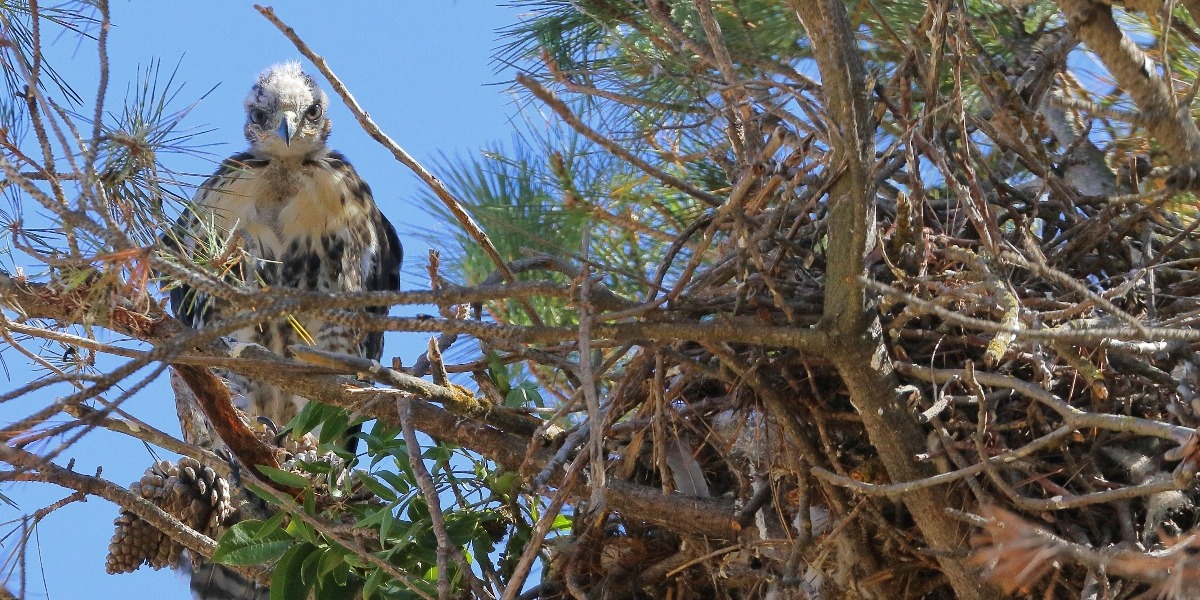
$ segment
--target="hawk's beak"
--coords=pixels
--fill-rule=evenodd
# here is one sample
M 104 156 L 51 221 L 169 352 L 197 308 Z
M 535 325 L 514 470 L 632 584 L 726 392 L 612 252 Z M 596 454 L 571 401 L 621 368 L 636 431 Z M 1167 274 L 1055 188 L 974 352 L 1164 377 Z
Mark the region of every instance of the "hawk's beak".
M 296 113 L 289 111 L 284 111 L 277 133 L 281 139 L 285 142 L 285 145 L 290 146 L 290 140 L 297 128 L 299 118 Z

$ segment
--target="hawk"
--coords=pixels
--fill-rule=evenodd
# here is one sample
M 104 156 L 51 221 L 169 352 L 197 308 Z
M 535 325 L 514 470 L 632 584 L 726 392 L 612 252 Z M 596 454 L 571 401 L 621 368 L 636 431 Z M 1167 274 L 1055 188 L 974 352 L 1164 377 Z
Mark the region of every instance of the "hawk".
M 343 155 L 326 145 L 332 126 L 327 114 L 328 97 L 296 61 L 272 66 L 260 74 L 246 98 L 244 133 L 250 148 L 226 159 L 198 190 L 190 206 L 179 219 L 170 243 L 184 258 L 200 262 L 218 256 L 238 258 L 227 271 L 228 277 L 246 287 L 331 292 L 398 290 L 402 248 L 393 227 L 376 206 L 369 187 Z M 259 344 L 283 356 L 291 344 L 307 344 L 323 350 L 381 359 L 383 334 L 323 320 L 318 316 L 295 315 L 247 326 L 230 334 L 236 342 Z M 220 373 L 228 380 L 238 408 L 252 417 L 265 417 L 278 426 L 288 423 L 306 403 L 306 399 L 231 373 Z M 198 328 L 239 313 L 240 307 L 182 283 L 170 291 L 172 310 L 183 323 Z M 198 408 L 181 401 L 178 408 L 186 442 L 209 447 L 221 446 Z M 191 581 L 195 598 L 260 597 L 232 593 L 219 573 L 202 577 L 198 571 Z M 369 313 L 386 314 L 387 306 L 365 308 Z

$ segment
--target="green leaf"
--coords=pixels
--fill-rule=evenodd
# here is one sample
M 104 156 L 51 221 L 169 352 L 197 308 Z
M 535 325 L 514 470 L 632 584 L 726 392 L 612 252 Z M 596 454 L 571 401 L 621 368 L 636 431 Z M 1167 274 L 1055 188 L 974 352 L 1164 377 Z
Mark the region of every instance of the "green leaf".
M 382 580 L 384 574 L 383 570 L 378 568 L 373 570 L 367 578 L 363 586 L 363 594 L 364 600 L 371 600 L 375 597 L 375 593 Z
M 486 355 L 488 366 L 488 371 L 493 381 L 503 394 L 507 394 L 511 388 L 508 372 L 498 353 L 493 350 L 489 350 Z
M 389 448 L 387 451 L 394 459 L 396 467 L 401 471 L 406 473 L 411 470 L 409 463 L 409 454 L 406 446 L 395 446 Z
M 301 542 L 290 549 L 278 562 L 272 576 L 270 595 L 270 600 L 301 600 L 305 598 L 312 585 L 306 585 L 302 573 L 302 565 L 308 557 L 316 548 L 312 545 L 305 542 Z
M 392 512 L 392 507 L 389 506 L 382 510 L 381 523 L 379 530 L 379 535 L 381 542 L 385 542 L 387 540 L 392 528 L 396 522 L 396 520 Z
M 544 402 L 538 390 L 537 384 L 532 381 L 525 381 L 510 390 L 506 396 L 505 401 L 505 405 L 509 407 L 526 407 L 531 406 L 540 408 L 544 406 Z
M 430 470 L 436 472 L 442 464 L 449 461 L 452 454 L 452 450 L 445 446 L 438 444 L 429 447 L 423 454 L 423 458 L 435 461 L 435 468 Z
M 333 466 L 328 462 L 321 460 L 311 461 L 297 460 L 296 465 L 302 470 L 308 473 L 319 474 L 330 474 L 333 470 Z
M 330 577 L 326 577 L 320 581 L 314 600 L 352 600 L 355 596 L 358 586 L 349 584 L 345 582 L 339 584 Z M 345 574 L 346 570 L 342 569 L 341 573 Z
M 402 493 L 407 492 L 412 486 L 411 479 L 407 479 L 399 475 L 399 474 L 388 471 L 378 471 L 374 474 L 383 479 L 396 490 Z
M 284 531 L 276 529 L 260 536 L 264 529 L 264 522 L 257 520 L 246 520 L 232 526 L 221 538 L 211 560 L 215 562 L 232 565 L 248 565 L 264 563 L 282 556 L 294 542 L 293 538 Z
M 311 431 L 325 421 L 336 411 L 341 410 L 335 407 L 317 402 L 307 402 L 301 411 L 285 426 L 298 435 L 303 435 Z
M 272 492 L 256 483 L 248 480 L 244 480 L 244 484 L 247 489 L 265 503 L 270 504 L 277 502 Z
M 483 515 L 481 512 L 455 512 L 446 514 L 446 531 L 452 543 L 458 546 L 464 545 L 470 542 L 473 537 Z
M 384 485 L 375 478 L 373 474 L 363 473 L 358 473 L 358 480 L 369 490 L 377 496 L 387 502 L 393 502 L 399 498 L 392 488 Z
M 292 488 L 296 488 L 303 489 L 309 486 L 309 481 L 302 476 L 294 473 L 263 465 L 258 465 L 256 468 L 264 475 L 274 482 Z
M 329 444 L 341 438 L 345 433 L 349 424 L 349 415 L 347 411 L 338 409 L 330 413 L 321 426 L 321 430 L 319 436 L 319 443 L 324 444 Z
M 427 501 L 422 497 L 417 497 L 409 504 L 407 512 L 408 518 L 414 521 L 423 521 L 429 519 L 429 510 Z
M 323 553 L 319 551 L 315 551 L 307 555 L 301 566 L 301 575 L 305 581 L 309 583 L 310 587 L 315 584 L 318 578 L 318 570 L 322 559 Z
M 323 578 L 341 568 L 345 571 L 344 567 L 345 565 L 343 558 L 345 553 L 339 548 L 335 546 L 330 546 L 323 549 L 317 574 L 319 578 Z M 344 572 L 340 583 L 345 583 Z
M 311 489 L 307 489 L 305 492 L 303 504 L 304 508 L 306 514 L 313 515 L 316 513 L 316 507 L 315 492 Z
M 287 515 L 285 512 L 279 512 L 263 523 L 259 530 L 255 535 L 256 538 L 263 538 L 274 533 L 276 531 L 281 531 L 283 522 Z
M 522 482 L 520 477 L 515 471 L 497 471 L 486 478 L 485 483 L 492 492 L 506 499 L 511 497 L 520 491 L 520 486 Z
M 566 515 L 559 514 L 554 520 L 551 527 L 552 531 L 569 531 L 572 526 L 572 519 Z
M 321 543 L 320 539 L 312 527 L 305 523 L 301 519 L 297 518 L 291 520 L 285 530 L 293 537 L 302 539 L 314 545 Z

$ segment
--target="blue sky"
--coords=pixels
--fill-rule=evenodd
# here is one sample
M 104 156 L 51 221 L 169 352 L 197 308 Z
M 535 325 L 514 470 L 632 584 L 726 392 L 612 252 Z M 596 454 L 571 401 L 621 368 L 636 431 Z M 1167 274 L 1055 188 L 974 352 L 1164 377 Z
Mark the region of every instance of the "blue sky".
M 289 2 L 276 4 L 276 11 L 329 63 L 380 127 L 430 169 L 439 153 L 467 156 L 489 143 L 509 140 L 514 106 L 503 83 L 512 79 L 511 70 L 498 69 L 490 60 L 498 38 L 496 30 L 518 21 L 519 11 L 484 2 L 410 1 L 400 2 Z M 214 169 L 214 160 L 242 149 L 242 100 L 257 73 L 271 64 L 300 57 L 292 45 L 246 2 L 132 2 L 113 0 L 110 42 L 110 106 L 115 109 L 136 82 L 138 69 L 159 58 L 166 74 L 179 63 L 177 81 L 184 82 L 177 109 L 217 86 L 189 115 L 183 126 L 212 131 L 194 140 L 215 155 L 209 158 L 181 155 L 162 158 L 170 169 L 195 175 L 194 184 Z M 186 582 L 172 572 L 142 570 L 130 575 L 105 575 L 103 561 L 117 508 L 99 499 L 64 507 L 42 523 L 36 540 L 40 552 L 28 556 L 27 597 L 64 600 L 135 597 L 187 599 Z M 444 225 L 431 222 L 415 202 L 421 183 L 360 129 L 348 112 L 335 98 L 329 112 L 334 124 L 331 144 L 345 153 L 372 187 L 376 201 L 401 232 L 406 254 L 403 283 L 406 289 L 427 288 L 424 269 L 427 244 L 404 232 L 441 229 Z M 78 472 L 92 473 L 101 466 L 105 477 L 123 484 L 135 481 L 154 458 L 140 442 L 99 430 L 66 452 L 59 462 L 74 458 Z M 58 37 L 47 58 L 92 105 L 96 79 L 94 46 L 65 35 Z M 132 398 L 124 407 L 151 424 L 173 433 L 178 431 L 170 389 L 161 380 Z M 20 504 L 20 512 L 0 504 L 0 521 L 9 521 L 67 495 L 70 491 L 43 484 L 17 484 L 0 491 Z M 54 399 L 52 393 L 0 405 L 0 424 L 16 420 Z M 423 336 L 389 336 L 385 355 L 399 355 L 410 365 L 425 345 Z M 0 379 L 0 390 L 26 383 L 30 370 L 19 357 L 3 354 L 12 379 Z M 11 541 L 5 541 L 2 551 L 11 552 Z

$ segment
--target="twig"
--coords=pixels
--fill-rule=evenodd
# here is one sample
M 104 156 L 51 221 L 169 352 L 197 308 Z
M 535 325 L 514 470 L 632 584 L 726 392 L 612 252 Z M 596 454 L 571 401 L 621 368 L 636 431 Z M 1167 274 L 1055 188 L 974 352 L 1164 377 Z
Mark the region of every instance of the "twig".
M 468 583 L 476 597 L 482 599 L 486 597 L 481 585 L 460 551 L 452 543 L 447 532 L 436 484 L 424 463 L 421 450 L 412 421 L 411 399 L 399 398 L 396 402 L 408 455 L 409 464 L 413 471 L 416 484 L 425 498 L 430 517 L 431 527 L 437 541 L 438 591 L 440 600 L 446 600 L 451 597 L 450 574 L 447 561 L 452 556 L 460 571 L 461 575 Z M 437 343 L 430 339 L 431 345 Z
M 1007 326 L 991 321 L 966 316 L 939 306 L 932 302 L 876 281 L 861 278 L 867 287 L 884 294 L 894 297 L 945 320 L 969 328 L 996 333 L 1012 333 L 1018 338 L 1037 340 L 1059 340 L 1072 343 L 1084 343 L 1101 344 L 1107 338 L 1123 341 L 1135 341 L 1148 342 L 1171 340 L 1193 343 L 1200 342 L 1200 330 L 1176 328 L 1147 327 L 1140 331 L 1133 328 L 1080 328 L 1032 329 L 1016 326 Z
M 974 376 L 980 384 L 1010 389 L 1039 402 L 1058 413 L 1068 425 L 1074 428 L 1096 428 L 1133 433 L 1170 440 L 1182 445 L 1192 436 L 1194 429 L 1171 424 L 1129 416 L 1088 412 L 1075 408 L 1051 393 L 1031 383 L 1006 375 L 988 372 L 976 372 Z M 906 375 L 934 383 L 942 383 L 965 375 L 965 371 L 954 369 L 932 369 L 896 360 L 894 364 L 896 370 Z
M 476 397 L 463 387 L 447 383 L 440 385 L 385 367 L 371 359 L 329 352 L 305 346 L 294 345 L 288 348 L 296 358 L 314 364 L 331 367 L 344 372 L 361 374 L 371 379 L 397 388 L 426 400 L 440 403 L 452 412 L 493 424 L 504 431 L 526 436 L 534 431 L 535 425 L 520 415 L 504 410 Z M 364 413 L 370 407 L 359 407 Z
M 592 321 L 590 299 L 591 278 L 590 267 L 587 261 L 590 239 L 589 230 L 586 226 L 583 230 L 581 255 L 584 259 L 584 265 L 578 280 L 580 289 L 578 341 L 579 347 L 579 375 L 589 423 L 590 476 L 591 491 L 590 509 L 598 513 L 605 509 L 604 494 L 607 476 L 605 465 L 604 439 L 605 425 L 596 387 L 596 381 L 592 367 L 591 336 L 590 329 Z
M 817 478 L 870 495 L 889 496 L 901 495 L 916 490 L 951 483 L 978 474 L 984 470 L 984 462 L 1000 465 L 1026 457 L 1041 449 L 1049 446 L 1072 434 L 1076 430 L 1068 426 L 1063 426 L 1015 450 L 989 457 L 985 461 L 960 469 L 913 481 L 893 484 L 874 484 L 839 475 L 820 467 L 814 467 L 810 470 Z
M 0 445 L 0 460 L 24 470 L 17 474 L 10 474 L 10 478 L 51 483 L 73 490 L 105 499 L 133 513 L 151 525 L 167 534 L 190 550 L 207 557 L 217 548 L 214 541 L 184 524 L 144 498 L 100 477 L 83 475 L 46 461 L 34 454 L 6 445 Z

